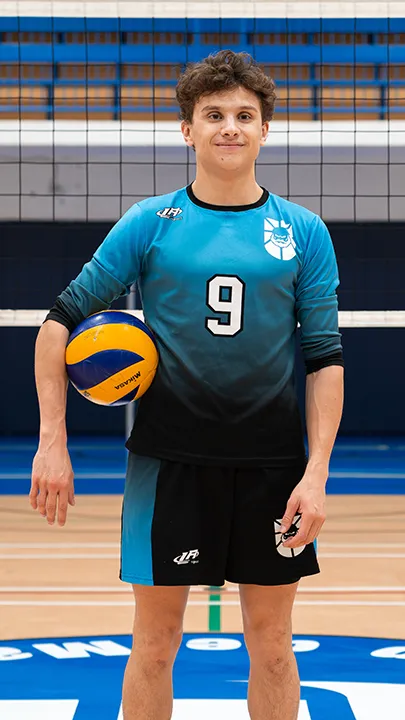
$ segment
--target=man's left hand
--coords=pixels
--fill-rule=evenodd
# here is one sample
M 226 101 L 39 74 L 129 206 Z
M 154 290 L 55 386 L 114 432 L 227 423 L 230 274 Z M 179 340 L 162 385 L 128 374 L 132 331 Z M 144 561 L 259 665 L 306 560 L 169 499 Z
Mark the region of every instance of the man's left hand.
M 300 514 L 301 518 L 300 528 L 297 534 L 283 542 L 283 546 L 289 548 L 297 548 L 312 543 L 318 536 L 326 518 L 325 509 L 326 494 L 325 489 L 328 474 L 326 470 L 310 470 L 308 467 L 302 479 L 296 486 L 289 499 L 280 529 L 282 533 L 288 532 L 293 522 L 295 515 Z

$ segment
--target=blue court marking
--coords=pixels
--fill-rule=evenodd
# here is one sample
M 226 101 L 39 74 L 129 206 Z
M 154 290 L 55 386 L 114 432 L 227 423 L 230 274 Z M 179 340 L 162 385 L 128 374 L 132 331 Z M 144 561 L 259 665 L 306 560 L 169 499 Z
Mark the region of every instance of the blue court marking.
M 70 714 L 64 713 L 63 718 L 71 720 L 119 720 L 122 678 L 131 645 L 131 636 L 125 635 L 7 641 L 0 642 L 1 673 L 0 678 L 0 716 L 4 720 L 17 717 L 15 711 L 20 701 L 25 700 L 24 720 L 33 720 L 42 716 L 35 714 L 36 703 L 56 702 L 71 704 Z M 383 717 L 405 718 L 405 640 L 300 635 L 294 637 L 293 645 L 299 668 L 301 683 L 300 717 L 309 720 L 379 720 Z M 246 702 L 248 671 L 248 657 L 242 634 L 186 634 L 175 664 L 174 675 L 175 719 L 176 709 L 186 705 L 193 720 L 206 718 L 205 701 L 210 700 L 211 720 L 219 720 L 237 710 L 237 718 L 247 718 Z M 51 717 L 61 717 L 56 713 Z
M 333 452 L 327 489 L 328 494 L 383 494 L 405 494 L 405 439 L 379 438 L 372 439 L 362 438 L 339 438 Z M 77 494 L 123 494 L 127 453 L 124 447 L 124 441 L 116 438 L 75 438 L 70 440 L 69 445 L 76 480 L 75 489 Z M 11 439 L 0 439 L 0 494 L 25 494 L 29 492 L 30 484 L 31 463 L 36 450 L 36 439 L 32 438 Z

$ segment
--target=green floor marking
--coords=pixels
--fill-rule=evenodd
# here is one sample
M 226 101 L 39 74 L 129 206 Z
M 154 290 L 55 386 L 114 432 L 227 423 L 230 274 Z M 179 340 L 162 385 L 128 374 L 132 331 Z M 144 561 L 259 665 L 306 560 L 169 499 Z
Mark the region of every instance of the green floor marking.
M 216 592 L 211 592 L 220 590 L 217 586 L 210 586 L 209 605 L 209 611 L 208 628 L 210 632 L 221 632 L 221 595 Z

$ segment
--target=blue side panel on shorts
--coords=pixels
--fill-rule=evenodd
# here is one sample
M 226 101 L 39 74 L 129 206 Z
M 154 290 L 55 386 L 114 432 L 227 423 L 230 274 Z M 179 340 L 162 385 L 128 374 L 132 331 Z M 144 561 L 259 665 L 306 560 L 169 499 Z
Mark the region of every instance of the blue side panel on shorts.
M 121 547 L 121 580 L 135 584 L 154 585 L 153 572 L 152 549 L 152 526 L 155 504 L 157 482 L 161 461 L 155 458 L 145 457 L 129 453 L 123 505 Z

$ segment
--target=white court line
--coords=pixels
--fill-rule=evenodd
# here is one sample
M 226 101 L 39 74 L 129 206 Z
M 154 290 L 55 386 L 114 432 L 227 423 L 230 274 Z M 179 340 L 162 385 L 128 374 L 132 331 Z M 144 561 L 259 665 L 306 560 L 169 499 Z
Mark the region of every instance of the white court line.
M 354 606 L 377 607 L 405 607 L 405 601 L 342 601 L 322 600 L 306 601 L 296 601 L 293 605 L 308 606 L 310 607 L 315 606 Z
M 368 472 L 346 471 L 334 471 L 329 474 L 329 478 L 341 478 L 370 479 L 405 479 L 405 473 L 397 472 Z
M 81 554 L 75 553 L 59 553 L 61 554 L 53 553 L 34 553 L 30 554 L 26 553 L 22 554 L 9 554 L 5 553 L 0 555 L 0 560 L 29 560 L 27 559 L 44 560 L 54 559 L 58 560 L 63 559 L 65 560 L 70 559 L 95 559 L 99 560 L 112 559 L 117 559 L 120 557 L 119 553 L 105 553 L 101 554 L 85 553 Z
M 362 558 L 365 559 L 369 558 L 370 559 L 387 558 L 385 559 L 398 558 L 405 558 L 405 553 L 326 553 L 320 552 L 317 557 L 330 559 L 339 558 L 343 558 L 350 559 L 348 558 L 358 559 Z
M 112 543 L 88 543 L 84 542 L 80 543 L 15 543 L 0 543 L 0 549 L 83 549 L 111 549 L 120 547 L 120 542 Z M 321 539 L 319 542 L 323 548 L 349 548 L 353 550 L 357 548 L 372 549 L 381 549 L 385 548 L 396 549 L 405 548 L 405 543 L 351 543 L 340 543 L 326 542 Z
M 341 543 L 325 542 L 319 539 L 319 543 L 321 543 L 323 548 L 349 548 L 353 549 L 358 548 L 369 548 L 367 549 L 375 548 L 379 549 L 384 548 L 405 548 L 405 543 Z
M 40 700 L 36 699 L 20 700 L 21 699 L 6 700 L 0 699 L 0 717 L 4 720 L 53 720 L 56 718 L 59 720 L 73 720 L 79 701 L 78 699 L 66 700 L 57 699 L 49 700 Z
M 116 586 L 6 586 L 0 587 L 0 593 L 7 594 L 15 593 L 20 594 L 30 593 L 41 594 L 55 593 L 56 594 L 73 594 L 78 593 L 101 594 L 105 593 L 110 594 L 133 593 L 129 586 L 121 585 Z M 324 594 L 337 593 L 344 594 L 381 593 L 385 594 L 394 593 L 405 593 L 405 586 L 327 586 L 323 587 L 298 587 L 298 594 Z M 191 594 L 206 593 L 213 593 L 212 589 L 204 586 L 191 586 Z M 225 587 L 218 591 L 225 596 L 229 594 L 239 594 L 239 589 L 235 586 Z
M 105 549 L 109 548 L 111 549 L 120 547 L 120 542 L 112 543 L 88 543 L 84 542 L 85 543 L 12 543 L 0 543 L 0 549 L 54 549 L 79 549 L 84 548 L 91 549 Z
M 50 560 L 91 559 L 96 560 L 115 559 L 119 559 L 120 553 L 104 553 L 100 554 L 92 553 L 84 553 L 80 554 L 76 553 L 31 553 L 18 554 L 8 553 L 1 553 L 0 560 Z M 329 553 L 319 552 L 317 557 L 325 559 L 335 559 L 339 558 L 346 559 L 379 559 L 405 558 L 405 553 Z
M 135 601 L 58 601 L 6 600 L 0 600 L 0 606 L 23 607 L 133 607 Z M 294 606 L 354 606 L 387 607 L 405 607 L 405 601 L 341 601 L 316 600 L 312 601 L 295 601 Z M 189 600 L 188 606 L 219 606 L 223 607 L 230 606 L 238 607 L 240 604 L 238 600 L 208 601 Z

